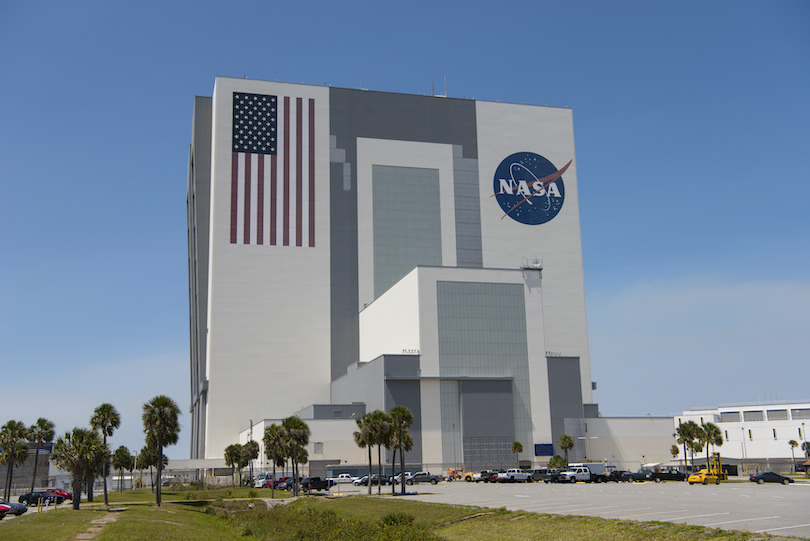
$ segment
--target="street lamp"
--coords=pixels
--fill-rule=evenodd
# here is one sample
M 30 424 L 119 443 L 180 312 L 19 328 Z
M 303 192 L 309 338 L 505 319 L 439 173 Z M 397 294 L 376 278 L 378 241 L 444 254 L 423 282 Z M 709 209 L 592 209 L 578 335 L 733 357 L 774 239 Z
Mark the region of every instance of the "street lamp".
M 335 465 L 329 465 L 325 466 L 325 467 L 328 479 L 329 468 L 334 468 L 339 470 L 341 463 L 339 463 Z M 340 487 L 341 483 L 340 482 L 336 482 L 336 483 L 338 487 L 338 495 L 340 495 Z M 334 469 L 333 471 L 333 478 L 334 476 Z

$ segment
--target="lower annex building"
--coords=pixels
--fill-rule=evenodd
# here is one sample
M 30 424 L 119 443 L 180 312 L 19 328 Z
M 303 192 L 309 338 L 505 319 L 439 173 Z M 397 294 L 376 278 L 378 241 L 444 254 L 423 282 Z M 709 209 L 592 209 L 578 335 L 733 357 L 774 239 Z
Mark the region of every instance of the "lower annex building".
M 312 441 L 332 441 L 334 448 L 310 450 L 311 464 L 363 455 L 351 439 L 355 419 L 367 411 L 405 405 L 414 413 L 414 450 L 405 457 L 408 463 L 430 465 L 513 463 L 512 441 L 524 445 L 520 460 L 544 464 L 554 452 L 555 439 L 599 415 L 593 400 L 586 318 L 573 120 L 569 109 L 217 77 L 212 97 L 195 97 L 188 175 L 192 459 L 215 459 L 247 429 L 260 442 L 262 425 L 297 413 L 314 427 Z

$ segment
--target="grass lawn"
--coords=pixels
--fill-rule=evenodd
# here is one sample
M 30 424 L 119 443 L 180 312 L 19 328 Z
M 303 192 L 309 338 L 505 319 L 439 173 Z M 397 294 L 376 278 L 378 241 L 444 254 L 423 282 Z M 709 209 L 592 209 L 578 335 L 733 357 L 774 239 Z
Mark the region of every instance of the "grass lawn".
M 118 520 L 106 526 L 95 540 L 100 541 L 170 540 L 175 541 L 225 541 L 249 538 L 278 541 L 362 541 L 491 540 L 506 541 L 545 540 L 609 540 L 694 541 L 718 538 L 743 541 L 767 539 L 768 535 L 659 522 L 638 522 L 585 517 L 552 515 L 453 505 L 432 504 L 389 497 L 364 496 L 334 497 L 306 497 L 285 505 L 277 505 L 269 510 L 261 499 L 234 499 L 243 489 L 217 489 L 211 491 L 215 499 L 202 502 L 200 497 L 209 491 L 166 490 L 162 508 L 154 507 L 154 495 L 147 489 L 143 491 L 128 491 L 119 496 L 130 503 L 118 505 Z M 91 520 L 104 516 L 106 511 L 89 509 L 87 504 L 82 504 L 84 508 L 78 512 L 66 507 L 53 512 L 24 515 L 0 525 L 0 539 L 69 541 L 89 529 Z M 269 492 L 260 491 L 261 497 L 269 497 Z M 195 494 L 194 498 L 185 499 L 185 494 Z
M 68 541 L 74 539 L 77 534 L 87 530 L 91 521 L 104 515 L 106 511 L 87 510 L 73 511 L 68 504 L 54 511 L 33 514 L 29 512 L 19 517 L 3 520 L 0 526 L 0 539 L 19 541 Z

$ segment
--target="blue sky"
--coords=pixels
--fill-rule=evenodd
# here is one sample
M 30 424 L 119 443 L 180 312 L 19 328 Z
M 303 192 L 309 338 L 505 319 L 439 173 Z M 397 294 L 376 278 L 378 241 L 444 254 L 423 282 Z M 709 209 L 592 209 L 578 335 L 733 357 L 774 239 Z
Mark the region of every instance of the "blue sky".
M 676 414 L 689 408 L 771 400 L 810 400 L 807 381 L 810 311 L 810 172 L 810 3 L 805 1 L 553 2 L 413 2 L 391 6 L 378 2 L 20 2 L 0 2 L 0 227 L 3 254 L 0 269 L 0 355 L 6 368 L 0 398 L 0 423 L 13 418 L 29 424 L 41 416 L 54 420 L 60 433 L 87 424 L 94 408 L 105 401 L 117 405 L 123 424 L 109 442 L 136 451 L 143 446 L 140 406 L 158 393 L 174 397 L 183 412 L 180 443 L 166 452 L 172 459 L 189 457 L 188 295 L 185 197 L 193 95 L 210 95 L 217 75 L 430 95 L 432 79 L 452 97 L 567 106 L 573 108 L 592 372 L 598 387 L 593 396 L 605 416 Z

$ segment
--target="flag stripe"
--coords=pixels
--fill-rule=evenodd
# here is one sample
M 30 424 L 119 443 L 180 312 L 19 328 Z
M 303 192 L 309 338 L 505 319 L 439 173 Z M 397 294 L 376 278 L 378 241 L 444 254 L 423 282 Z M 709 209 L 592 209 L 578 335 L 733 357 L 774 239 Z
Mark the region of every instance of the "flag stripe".
M 252 161 L 250 155 L 248 155 L 245 160 L 244 170 L 245 168 L 244 179 L 244 227 L 243 232 L 244 240 L 244 244 L 250 244 L 250 213 L 251 199 L 250 195 L 251 191 L 251 165 Z
M 289 119 L 290 105 L 289 97 L 284 97 L 283 135 L 284 139 L 283 188 L 283 243 L 284 246 L 289 246 L 289 228 L 290 218 L 289 214 L 290 196 L 290 152 L 289 145 L 290 123 Z
M 256 220 L 257 227 L 256 238 L 256 242 L 258 245 L 262 245 L 264 241 L 263 237 L 264 229 L 264 154 L 258 154 L 257 157 L 257 190 L 256 203 L 257 207 Z
M 315 114 L 314 99 L 309 99 L 309 165 L 308 169 L 309 177 L 309 211 L 308 215 L 309 219 L 309 247 L 315 247 L 315 179 L 314 175 L 315 167 L 315 140 L 314 135 L 315 131 L 314 122 Z
M 238 205 L 238 192 L 239 170 L 238 166 L 239 158 L 239 153 L 234 152 L 232 155 L 232 168 L 231 191 L 231 236 L 230 243 L 237 243 L 237 227 Z
M 270 245 L 276 245 L 277 241 L 277 155 L 271 155 L 271 192 L 270 215 Z
M 301 220 L 302 214 L 303 180 L 302 169 L 303 153 L 302 148 L 303 136 L 302 129 L 303 116 L 302 107 L 303 101 L 300 97 L 296 99 L 296 162 L 296 246 L 302 246 L 302 225 Z

